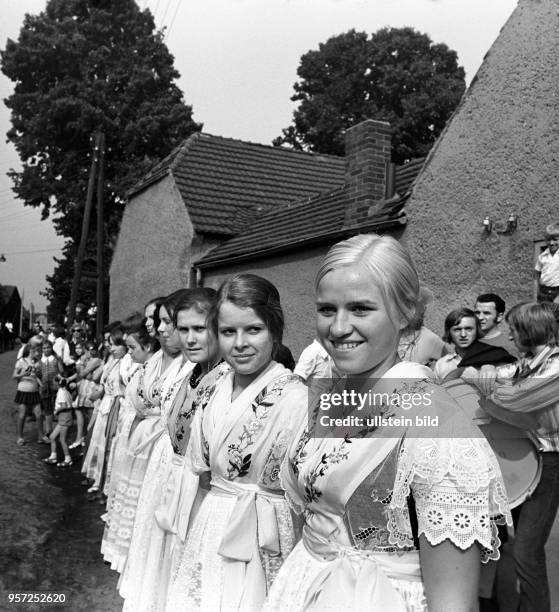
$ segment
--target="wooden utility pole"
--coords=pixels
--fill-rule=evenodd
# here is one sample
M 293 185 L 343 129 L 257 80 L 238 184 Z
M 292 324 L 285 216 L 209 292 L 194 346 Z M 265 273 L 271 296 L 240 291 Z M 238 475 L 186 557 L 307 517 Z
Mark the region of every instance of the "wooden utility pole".
M 100 146 L 102 135 L 101 133 L 96 133 L 90 173 L 84 211 L 80 241 L 76 261 L 72 285 L 67 324 L 67 328 L 70 329 L 75 319 L 75 310 L 77 301 L 79 285 L 89 229 L 89 225 L 93 200 L 93 196 L 95 184 L 95 173 L 98 162 Z
M 99 145 L 100 149 L 99 154 L 98 181 L 97 182 L 97 281 L 96 302 L 97 306 L 96 321 L 96 335 L 99 339 L 103 332 L 104 310 L 104 221 L 103 200 L 104 178 L 104 159 L 105 137 L 101 132 Z

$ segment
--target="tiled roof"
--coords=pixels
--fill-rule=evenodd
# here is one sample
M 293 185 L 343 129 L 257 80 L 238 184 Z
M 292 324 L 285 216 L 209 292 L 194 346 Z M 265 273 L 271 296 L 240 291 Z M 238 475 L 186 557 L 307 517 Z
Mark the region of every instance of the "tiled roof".
M 248 229 L 214 249 L 195 264 L 201 267 L 210 267 L 281 251 L 330 238 L 343 232 L 356 233 L 363 229 L 380 229 L 390 226 L 405 224 L 406 218 L 403 208 L 413 182 L 422 167 L 424 159 L 418 159 L 397 168 L 395 177 L 396 195 L 382 204 L 378 210 L 358 227 L 346 228 L 344 224 L 347 201 L 347 187 L 343 186 L 327 193 L 283 206 L 260 217 L 250 225 Z
M 197 231 L 215 234 L 234 235 L 260 214 L 300 199 L 328 191 L 341 185 L 344 179 L 344 159 L 339 157 L 313 154 L 215 136 L 198 132 L 192 136 L 153 169 L 128 195 L 132 196 L 167 174 L 172 173 Z

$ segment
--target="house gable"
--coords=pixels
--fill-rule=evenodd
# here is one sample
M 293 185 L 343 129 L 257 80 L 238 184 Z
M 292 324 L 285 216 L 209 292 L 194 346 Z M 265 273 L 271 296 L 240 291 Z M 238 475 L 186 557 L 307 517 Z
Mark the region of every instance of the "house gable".
M 433 291 L 435 299 L 427 314 L 427 321 L 434 331 L 441 332 L 445 315 L 454 307 L 472 306 L 477 295 L 486 292 L 494 292 L 502 296 L 509 307 L 520 301 L 532 299 L 532 274 L 534 259 L 534 241 L 542 238 L 545 225 L 559 218 L 557 195 L 559 191 L 559 114 L 557 110 L 557 96 L 559 85 L 559 46 L 557 42 L 559 15 L 556 0 L 521 0 L 491 48 L 456 112 L 431 152 L 406 205 L 409 221 L 403 239 L 410 249 L 423 280 Z M 502 233 L 511 214 L 518 215 L 518 228 L 514 232 Z M 483 221 L 487 215 L 495 226 L 490 234 L 484 230 Z
M 135 311 L 141 311 L 148 300 L 158 296 L 164 296 L 181 287 L 188 286 L 191 266 L 189 246 L 194 236 L 194 228 L 172 176 L 167 175 L 137 194 L 127 205 L 124 212 L 110 270 L 111 283 L 110 290 L 110 318 L 114 320 L 124 318 Z

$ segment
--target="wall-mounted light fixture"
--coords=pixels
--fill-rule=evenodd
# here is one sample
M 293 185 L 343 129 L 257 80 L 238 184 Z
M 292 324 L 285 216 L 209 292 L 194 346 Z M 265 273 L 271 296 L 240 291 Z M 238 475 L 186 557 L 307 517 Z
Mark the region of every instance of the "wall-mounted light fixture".
M 490 233 L 494 230 L 497 234 L 511 234 L 516 231 L 518 223 L 518 218 L 516 214 L 512 213 L 508 216 L 503 229 L 498 228 L 497 226 L 489 216 L 485 216 L 483 220 L 483 228 L 485 233 Z

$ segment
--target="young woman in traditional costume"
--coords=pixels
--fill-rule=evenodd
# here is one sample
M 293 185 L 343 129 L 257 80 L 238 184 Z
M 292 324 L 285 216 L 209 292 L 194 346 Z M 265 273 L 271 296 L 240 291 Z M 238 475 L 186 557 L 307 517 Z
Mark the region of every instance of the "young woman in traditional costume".
M 107 502 L 106 526 L 101 547 L 105 561 L 110 562 L 112 568 L 120 572 L 124 568 L 134 521 L 136 499 L 143 479 L 138 480 L 131 471 L 134 461 L 134 455 L 128 452 L 131 439 L 131 430 L 138 413 L 142 414 L 145 407 L 143 399 L 144 391 L 139 389 L 139 384 L 143 384 L 145 378 L 144 367 L 154 353 L 154 349 L 158 344 L 157 340 L 149 335 L 145 323 L 145 318 L 138 315 L 125 320 L 126 345 L 133 361 L 141 365 L 135 372 L 126 388 L 125 396 L 121 404 L 119 419 L 119 429 L 115 439 L 112 461 L 112 473 Z
M 135 601 L 138 587 L 142 582 L 146 566 L 149 562 L 145 545 L 150 539 L 154 520 L 153 515 L 159 488 L 161 483 L 155 482 L 152 473 L 160 463 L 162 456 L 170 456 L 172 449 L 167 430 L 167 417 L 174 398 L 183 380 L 192 373 L 194 364 L 187 360 L 181 350 L 180 338 L 172 320 L 177 305 L 189 295 L 190 289 L 181 289 L 166 297 L 153 317 L 160 321 L 157 329 L 162 347 L 172 347 L 177 353 L 159 393 L 159 409 L 151 427 L 149 435 L 144 435 L 134 446 L 130 448 L 135 457 L 135 463 L 143 470 L 142 484 L 136 502 L 136 512 L 126 567 L 119 582 L 119 591 L 124 599 Z
M 281 345 L 284 323 L 278 290 L 268 281 L 252 274 L 239 274 L 224 283 L 218 293 L 218 301 L 211 318 L 219 343 L 221 354 L 230 367 L 211 373 L 201 382 L 193 404 L 195 415 L 187 454 L 196 473 L 211 472 L 211 487 L 189 527 L 185 546 L 174 570 L 166 610 L 259 610 L 282 562 L 296 542 L 295 526 L 279 480 L 279 469 L 287 447 L 298 424 L 306 419 L 307 389 L 292 372 L 274 360 Z
M 134 526 L 138 502 L 150 455 L 156 441 L 163 431 L 160 422 L 162 407 L 162 401 L 172 385 L 182 362 L 178 340 L 167 335 L 157 333 L 157 338 L 152 337 L 146 324 L 147 316 L 144 329 L 138 332 L 137 336 L 146 346 L 149 341 L 159 341 L 160 348 L 141 365 L 137 379 L 134 384 L 136 391 L 134 396 L 130 396 L 134 414 L 129 413 L 122 425 L 120 439 L 125 438 L 125 449 L 119 445 L 119 477 L 108 507 L 109 532 L 102 545 L 102 552 L 111 563 L 111 567 L 120 572 L 124 570 Z M 160 303 L 151 316 L 159 321 L 159 315 L 163 307 Z
M 135 533 L 136 543 L 127 576 L 128 589 L 124 610 L 153 612 L 164 609 L 174 551 L 180 549 L 185 540 L 190 514 L 198 492 L 198 476 L 194 474 L 184 456 L 190 435 L 190 425 L 194 415 L 193 398 L 200 381 L 219 361 L 219 351 L 215 335 L 207 323 L 208 314 L 216 299 L 216 292 L 212 289 L 191 289 L 176 305 L 173 314 L 173 324 L 180 338 L 184 358 L 193 365 L 192 371 L 184 377 L 171 404 L 166 418 L 168 435 L 160 440 L 150 459 L 146 474 L 146 482 L 142 491 L 139 510 L 146 519 L 144 529 Z M 152 514 L 148 516 L 149 507 Z
M 336 369 L 345 375 L 329 394 L 321 395 L 309 423 L 304 424 L 290 447 L 288 460 L 283 464 L 281 478 L 293 508 L 305 516 L 302 539 L 281 568 L 266 603 L 265 610 L 364 610 L 452 612 L 477 610 L 479 557 L 494 558 L 498 553 L 497 529 L 492 518 L 502 514 L 510 520 L 506 495 L 497 461 L 483 436 L 441 387 L 432 380 L 432 372 L 423 365 L 398 361 L 399 337 L 415 319 L 419 287 L 418 277 L 410 256 L 394 238 L 363 234 L 333 246 L 322 263 L 316 281 L 318 337 L 335 362 Z M 342 410 L 336 413 L 349 420 L 329 423 L 325 416 L 342 402 Z
M 87 492 L 93 493 L 102 492 L 102 486 L 106 469 L 106 445 L 107 441 L 106 430 L 111 410 L 124 394 L 128 365 L 123 359 L 126 354 L 126 347 L 122 328 L 120 322 L 115 322 L 108 325 L 105 329 L 105 337 L 108 357 L 103 369 L 100 382 L 103 388 L 103 396 L 97 408 L 90 442 L 83 462 L 82 471 L 93 483 Z

